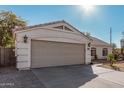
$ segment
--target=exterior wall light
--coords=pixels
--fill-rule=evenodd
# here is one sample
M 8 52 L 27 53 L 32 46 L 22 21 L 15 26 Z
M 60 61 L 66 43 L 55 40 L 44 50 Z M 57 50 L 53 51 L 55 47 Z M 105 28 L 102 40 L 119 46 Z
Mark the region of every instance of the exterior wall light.
M 28 37 L 26 35 L 22 38 L 24 38 L 24 43 L 28 43 L 27 42 Z
M 88 47 L 92 46 L 91 45 L 91 43 L 88 43 Z
M 87 45 L 88 46 L 87 50 L 90 50 L 91 45 L 90 41 Z

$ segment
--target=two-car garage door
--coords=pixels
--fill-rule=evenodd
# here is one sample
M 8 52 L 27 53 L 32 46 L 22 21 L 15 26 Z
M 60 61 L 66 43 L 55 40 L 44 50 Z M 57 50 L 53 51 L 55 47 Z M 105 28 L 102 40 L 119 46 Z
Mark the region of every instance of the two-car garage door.
M 37 40 L 32 40 L 31 43 L 31 60 L 32 60 L 31 64 L 31 68 L 37 68 L 41 67 L 56 66 L 67 65 L 80 64 L 84 64 L 85 54 L 85 46 L 82 44 L 77 44 L 58 42 L 43 41 Z

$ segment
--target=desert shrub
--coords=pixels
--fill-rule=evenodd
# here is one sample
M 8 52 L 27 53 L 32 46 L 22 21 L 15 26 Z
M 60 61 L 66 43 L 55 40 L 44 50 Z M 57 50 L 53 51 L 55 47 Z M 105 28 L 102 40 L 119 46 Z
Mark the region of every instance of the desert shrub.
M 118 54 L 114 54 L 114 59 L 117 60 L 118 60 L 119 56 Z
M 110 64 L 112 67 L 115 62 L 116 62 L 114 54 L 108 54 L 107 59 L 110 63 Z

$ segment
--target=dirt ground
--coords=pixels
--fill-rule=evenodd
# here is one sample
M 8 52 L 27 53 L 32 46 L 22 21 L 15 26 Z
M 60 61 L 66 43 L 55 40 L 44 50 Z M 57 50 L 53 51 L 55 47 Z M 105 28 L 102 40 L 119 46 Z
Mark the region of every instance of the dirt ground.
M 105 61 L 102 63 L 103 64 L 99 66 L 102 67 L 112 69 L 120 71 L 123 71 L 124 73 L 124 61 L 117 61 L 117 62 L 113 64 L 113 65 L 112 67 L 108 61 L 105 62 Z

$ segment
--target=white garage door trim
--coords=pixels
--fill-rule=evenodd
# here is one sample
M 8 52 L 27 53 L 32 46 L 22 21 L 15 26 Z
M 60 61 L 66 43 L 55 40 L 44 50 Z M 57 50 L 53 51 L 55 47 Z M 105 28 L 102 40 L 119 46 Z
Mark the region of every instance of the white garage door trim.
M 38 68 L 43 67 L 56 66 L 68 65 L 81 64 L 85 64 L 85 45 L 83 44 L 74 43 L 60 42 L 53 41 L 37 40 L 31 40 L 31 68 Z M 34 63 L 34 60 L 40 58 L 42 58 L 40 57 L 37 56 L 36 58 L 35 53 L 36 55 L 40 55 L 37 53 L 40 53 L 41 55 L 41 50 L 37 48 L 36 47 L 34 51 L 33 49 L 34 47 L 39 46 L 40 46 L 40 42 L 41 43 L 43 43 L 43 45 L 41 44 L 42 46 L 40 47 L 44 48 L 42 51 L 44 54 L 42 54 L 42 57 L 43 59 L 39 61 L 41 62 L 39 62 L 37 61 L 38 64 Z M 59 60 L 59 63 L 58 63 L 55 61 L 50 63 L 53 63 L 48 65 L 48 63 L 44 61 L 46 63 L 42 63 L 42 67 L 41 65 L 42 60 L 46 60 L 46 61 L 50 62 L 50 61 L 52 57 L 53 57 L 53 61 L 54 60 Z M 72 57 L 66 54 L 66 56 L 64 56 L 63 54 L 64 53 L 70 53 L 74 54 L 72 53 L 78 53 L 76 54 L 80 56 L 71 55 L 74 56 L 70 59 L 68 58 Z M 55 58 L 52 56 L 51 58 L 51 55 L 46 53 L 46 49 L 48 52 L 48 53 L 56 53 L 52 55 L 55 55 L 58 56 L 58 57 Z M 48 46 L 46 46 L 44 45 L 47 44 L 45 45 L 49 44 L 51 48 L 53 45 L 52 51 L 51 51 Z M 64 52 L 60 50 L 57 46 L 62 47 L 60 48 L 65 50 L 66 51 Z M 75 47 L 76 49 L 76 51 L 69 51 L 70 48 L 72 48 L 72 50 L 74 50 Z M 57 50 L 59 54 L 60 55 L 62 54 L 61 58 L 58 58 L 61 57 L 57 55 Z M 53 51 L 54 49 L 58 49 L 54 52 Z M 70 45 L 73 45 L 74 47 L 70 47 Z M 81 51 L 83 51 L 79 53 L 78 51 L 82 50 Z M 73 61 L 74 59 L 74 61 L 76 60 L 75 64 Z M 68 62 L 67 64 L 62 62 Z M 64 46 L 59 46 L 59 44 L 62 45 Z M 65 59 L 63 58 L 62 57 L 65 57 L 67 57 Z M 78 56 L 80 59 L 77 60 Z M 39 44 L 34 44 L 38 42 Z M 45 56 L 46 54 L 47 56 L 47 57 Z M 70 61 L 71 59 L 72 61 L 72 62 Z M 82 55 L 79 54 L 81 53 Z M 67 47 L 68 49 L 66 49 Z M 78 49 L 76 48 L 78 48 L 80 49 Z M 61 51 L 61 53 L 59 52 Z M 65 49 L 64 48 L 65 46 Z M 82 49 L 81 48 L 82 46 Z M 56 59 L 57 58 L 59 59 Z

